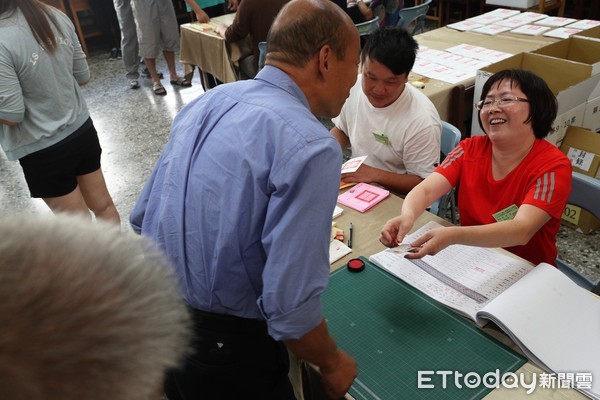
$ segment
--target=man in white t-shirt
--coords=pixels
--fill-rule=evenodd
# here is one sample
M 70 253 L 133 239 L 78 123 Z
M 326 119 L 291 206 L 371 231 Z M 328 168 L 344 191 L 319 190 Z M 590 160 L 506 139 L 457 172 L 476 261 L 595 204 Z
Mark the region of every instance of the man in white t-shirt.
M 405 30 L 397 27 L 385 27 L 371 35 L 361 53 L 362 70 L 343 107 L 339 116 L 333 119 L 334 126 L 330 131 L 344 149 L 350 147 L 353 157 L 367 155 L 365 162 L 356 172 L 342 175 L 343 182 L 359 182 L 376 183 L 400 194 L 405 194 L 431 173 L 440 161 L 441 122 L 438 113 L 431 101 L 418 89 L 408 83 L 408 76 L 415 62 L 418 45 L 411 35 Z

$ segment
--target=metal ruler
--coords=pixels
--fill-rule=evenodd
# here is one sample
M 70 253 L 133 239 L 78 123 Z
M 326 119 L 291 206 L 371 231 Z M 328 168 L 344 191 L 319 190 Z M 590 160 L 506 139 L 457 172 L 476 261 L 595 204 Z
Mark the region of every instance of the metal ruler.
M 478 303 L 482 303 L 488 300 L 488 298 L 481 294 L 467 287 L 440 271 L 433 267 L 422 259 L 407 259 L 412 263 L 424 271 L 448 286 L 470 298 L 474 300 Z

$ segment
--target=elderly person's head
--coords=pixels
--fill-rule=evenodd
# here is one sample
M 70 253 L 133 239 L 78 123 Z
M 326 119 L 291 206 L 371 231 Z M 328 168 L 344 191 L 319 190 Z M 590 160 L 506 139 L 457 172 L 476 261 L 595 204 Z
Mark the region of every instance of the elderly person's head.
M 495 73 L 484 83 L 480 100 L 476 105 L 479 110 L 479 125 L 487 134 L 492 127 L 504 124 L 513 124 L 514 129 L 520 124 L 529 126 L 536 138 L 544 138 L 552 131 L 552 124 L 556 117 L 557 111 L 557 103 L 554 95 L 545 81 L 530 71 L 518 69 L 508 69 Z
M 63 214 L 55 217 L 12 216 L 0 218 L 0 354 L 0 393 L 2 398 L 16 400 L 139 400 L 160 399 L 163 375 L 167 369 L 177 366 L 188 348 L 191 332 L 188 311 L 179 294 L 173 277 L 162 256 L 156 253 L 142 237 L 121 233 L 118 227 L 99 222 L 95 223 Z
M 295 81 L 307 97 L 311 109 L 316 116 L 334 117 L 338 115 L 357 77 L 360 48 L 360 40 L 358 31 L 352 21 L 344 11 L 329 0 L 293 0 L 284 6 L 274 21 L 267 38 L 267 52 L 265 64 L 280 68 Z

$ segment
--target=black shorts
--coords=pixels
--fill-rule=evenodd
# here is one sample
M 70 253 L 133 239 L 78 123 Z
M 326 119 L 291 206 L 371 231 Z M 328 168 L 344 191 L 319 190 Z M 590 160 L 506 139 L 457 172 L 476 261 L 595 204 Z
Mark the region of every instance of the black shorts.
M 61 141 L 49 147 L 30 154 L 19 159 L 32 197 L 39 198 L 59 197 L 71 193 L 77 186 L 77 177 L 96 171 L 100 168 L 101 149 L 96 131 L 90 118 L 82 126 L 69 136 Z

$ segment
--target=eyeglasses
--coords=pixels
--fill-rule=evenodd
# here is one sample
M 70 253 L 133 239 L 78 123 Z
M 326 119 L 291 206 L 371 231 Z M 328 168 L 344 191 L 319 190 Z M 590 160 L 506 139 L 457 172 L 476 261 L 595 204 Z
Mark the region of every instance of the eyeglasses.
M 474 104 L 474 106 L 477 110 L 481 110 L 490 108 L 494 106 L 503 107 L 509 106 L 517 102 L 529 102 L 529 100 L 524 98 L 516 97 L 504 97 L 496 100 L 488 99 L 482 100 Z

